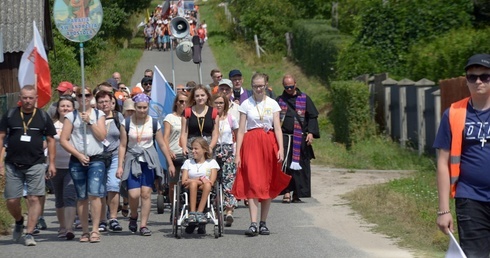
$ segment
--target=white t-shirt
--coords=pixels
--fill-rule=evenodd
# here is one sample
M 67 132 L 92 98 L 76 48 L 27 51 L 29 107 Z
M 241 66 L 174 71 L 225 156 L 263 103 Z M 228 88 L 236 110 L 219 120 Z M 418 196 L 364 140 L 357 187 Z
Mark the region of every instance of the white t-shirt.
M 233 144 L 233 137 L 232 130 L 237 129 L 238 129 L 238 120 L 230 114 L 228 114 L 228 117 L 223 120 L 219 120 L 219 131 L 218 144 Z M 231 120 L 232 125 L 230 125 L 230 118 Z
M 239 122 L 240 116 L 239 108 L 239 104 L 234 103 L 236 102 L 230 101 L 230 106 L 228 112 L 228 114 L 230 114 L 234 117 L 235 117 L 238 122 Z
M 60 136 L 63 126 L 63 122 L 62 124 L 59 120 L 53 123 L 57 133 L 54 137 L 54 138 L 56 142 L 56 152 L 55 163 L 55 167 L 61 169 L 68 169 L 69 165 L 70 153 L 68 152 L 61 146 L 60 141 Z M 69 144 L 72 144 L 70 140 Z
M 164 118 L 164 122 L 168 122 L 171 126 L 171 130 L 169 140 L 169 147 L 171 151 L 175 154 L 182 154 L 182 149 L 179 145 L 179 143 L 181 132 L 181 117 L 172 113 L 168 115 Z
M 149 115 L 146 122 L 142 125 L 136 126 L 133 121 L 134 117 L 132 117 L 129 128 L 128 139 L 128 148 L 132 148 L 138 145 L 142 148 L 145 149 L 152 147 L 154 143 L 153 140 L 153 124 L 152 119 Z M 157 123 L 157 131 L 161 129 L 160 123 Z M 120 122 L 124 127 L 125 125 L 126 119 Z M 138 141 L 139 138 L 139 143 Z
M 81 153 L 83 153 L 84 149 L 83 138 L 83 123 L 82 119 L 80 115 L 81 112 L 77 110 L 77 118 L 74 123 L 74 114 L 75 113 L 71 112 L 65 115 L 65 119 L 67 119 L 73 123 L 73 129 L 70 139 L 75 149 Z M 104 151 L 104 147 L 101 141 L 95 138 L 91 129 L 92 126 L 96 126 L 96 110 L 92 108 L 90 116 L 90 120 L 93 125 L 89 126 L 87 124 L 86 128 L 87 152 L 87 156 L 91 156 L 100 154 Z M 98 116 L 99 120 L 102 116 L 105 116 L 104 112 L 98 110 Z
M 243 113 L 247 115 L 247 131 L 252 129 L 259 128 L 263 128 L 272 129 L 273 125 L 273 113 L 282 111 L 279 104 L 273 99 L 265 95 L 265 99 L 257 103 L 256 103 L 252 95 L 242 103 L 239 108 L 240 113 Z M 259 118 L 262 116 L 262 120 Z
M 200 164 L 197 164 L 194 159 L 187 159 L 184 163 L 181 168 L 183 170 L 187 170 L 188 172 L 189 179 L 195 179 L 199 178 L 205 175 L 207 179 L 210 179 L 212 169 L 216 169 L 219 170 L 220 168 L 217 162 L 213 159 L 207 159 L 204 163 Z

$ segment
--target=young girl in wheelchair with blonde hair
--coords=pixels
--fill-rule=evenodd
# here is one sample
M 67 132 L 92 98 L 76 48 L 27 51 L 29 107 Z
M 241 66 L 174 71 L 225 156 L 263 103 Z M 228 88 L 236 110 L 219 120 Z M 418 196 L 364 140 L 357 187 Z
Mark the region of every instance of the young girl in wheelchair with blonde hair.
M 217 173 L 220 168 L 217 162 L 212 157 L 212 151 L 204 138 L 198 137 L 193 140 L 191 144 L 193 157 L 185 161 L 181 169 L 182 175 L 182 185 L 189 190 L 189 211 L 188 221 L 189 225 L 196 224 L 207 224 L 207 219 L 204 210 L 206 207 L 208 197 L 217 178 Z M 201 198 L 196 208 L 197 200 L 198 190 L 202 191 Z

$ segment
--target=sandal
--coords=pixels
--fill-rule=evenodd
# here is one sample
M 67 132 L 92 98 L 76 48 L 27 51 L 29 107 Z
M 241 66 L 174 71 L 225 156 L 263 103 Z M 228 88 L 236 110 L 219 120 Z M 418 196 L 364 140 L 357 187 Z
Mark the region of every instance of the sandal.
M 90 243 L 96 243 L 100 242 L 100 233 L 98 232 L 92 231 L 90 234 Z
M 249 229 L 245 231 L 245 235 L 250 236 L 257 236 L 259 233 L 256 225 L 252 224 L 249 228 Z
M 79 241 L 83 243 L 86 243 L 90 241 L 90 234 L 88 233 L 83 233 L 81 236 Z
M 127 217 L 129 214 L 129 212 L 128 207 L 129 203 L 123 203 L 123 206 L 121 208 L 121 213 L 123 217 Z
M 140 235 L 145 236 L 151 236 L 152 232 L 146 227 L 141 227 L 139 231 L 140 231 Z
M 73 232 L 67 232 L 66 235 L 66 240 L 72 240 L 75 236 Z
M 282 201 L 282 203 L 288 204 L 291 203 L 291 197 L 289 196 L 284 195 Z

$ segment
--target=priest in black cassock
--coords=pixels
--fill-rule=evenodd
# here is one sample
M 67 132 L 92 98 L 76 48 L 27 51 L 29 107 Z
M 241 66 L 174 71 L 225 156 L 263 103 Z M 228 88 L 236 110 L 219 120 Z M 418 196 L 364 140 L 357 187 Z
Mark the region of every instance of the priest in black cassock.
M 317 119 L 319 114 L 312 100 L 304 93 L 297 88 L 295 79 L 290 75 L 284 75 L 283 80 L 284 91 L 276 100 L 281 107 L 280 118 L 282 126 L 284 150 L 284 154 L 283 171 L 292 176 L 290 184 L 284 191 L 283 203 L 299 203 L 303 202 L 300 198 L 307 197 L 311 197 L 311 173 L 310 160 L 315 158 L 312 146 L 313 138 L 320 138 L 319 128 Z M 293 193 L 291 199 L 291 192 Z

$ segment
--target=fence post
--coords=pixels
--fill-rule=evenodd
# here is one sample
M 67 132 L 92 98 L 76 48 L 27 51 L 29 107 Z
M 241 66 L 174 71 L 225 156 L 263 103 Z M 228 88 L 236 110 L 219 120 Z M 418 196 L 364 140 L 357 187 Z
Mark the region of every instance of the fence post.
M 375 108 L 376 104 L 375 97 L 376 93 L 375 92 L 375 78 L 376 77 L 372 76 L 368 78 L 367 83 L 370 96 L 370 107 L 371 117 L 374 121 L 375 117 Z
M 426 109 L 426 105 L 425 94 L 426 90 L 434 86 L 435 84 L 434 82 L 424 78 L 415 83 L 417 90 L 417 118 L 418 124 L 417 128 L 418 136 L 418 154 L 421 155 L 424 153 L 426 146 L 426 130 L 427 122 L 424 115 Z
M 407 123 L 407 87 L 409 86 L 413 86 L 414 82 L 410 80 L 405 78 L 398 82 L 399 90 L 399 95 L 400 107 L 399 111 L 400 117 L 400 147 L 405 148 L 408 140 Z
M 287 55 L 288 57 L 292 57 L 292 44 L 293 34 L 290 32 L 286 32 L 288 33 L 285 33 L 286 42 L 287 46 Z
M 435 125 L 435 133 L 437 134 L 441 118 L 441 92 L 442 91 L 438 90 L 434 92 L 433 91 L 434 101 Z
M 384 86 L 384 98 L 385 102 L 384 109 L 385 118 L 384 120 L 386 131 L 387 134 L 394 138 L 393 132 L 391 110 L 392 112 L 393 105 L 392 107 L 391 95 L 391 88 L 399 83 L 397 81 L 390 78 L 385 79 L 387 80 L 382 81 L 382 85 Z

